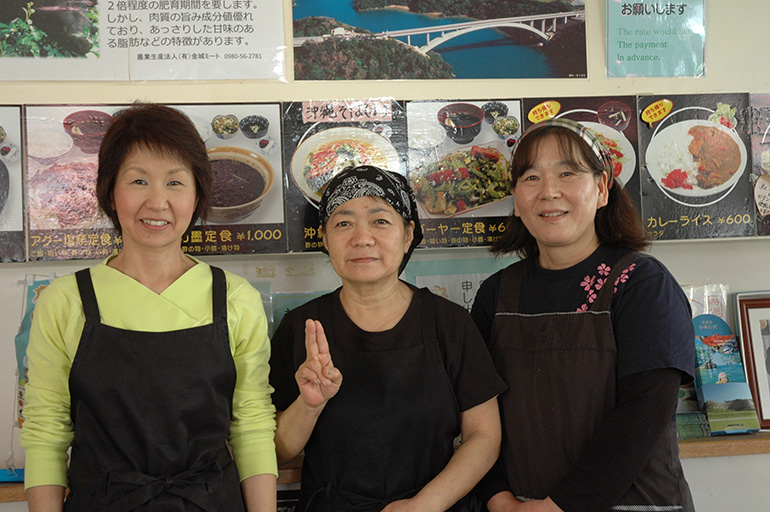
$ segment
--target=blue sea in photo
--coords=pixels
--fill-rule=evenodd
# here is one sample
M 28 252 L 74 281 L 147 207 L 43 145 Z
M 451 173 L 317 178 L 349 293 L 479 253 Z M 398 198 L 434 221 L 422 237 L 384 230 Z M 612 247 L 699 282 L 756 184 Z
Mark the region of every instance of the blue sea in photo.
M 488 29 L 474 32 L 458 37 L 435 49 L 452 67 L 456 78 L 466 79 L 483 78 L 550 78 L 558 76 L 548 63 L 545 54 L 538 48 L 515 44 L 495 30 Z M 464 18 L 436 18 L 395 9 L 388 9 L 356 13 L 352 6 L 352 0 L 294 0 L 293 15 L 295 20 L 310 16 L 324 16 L 333 18 L 341 22 L 375 32 L 444 25 L 468 20 Z M 412 44 L 424 44 L 426 36 L 412 36 Z

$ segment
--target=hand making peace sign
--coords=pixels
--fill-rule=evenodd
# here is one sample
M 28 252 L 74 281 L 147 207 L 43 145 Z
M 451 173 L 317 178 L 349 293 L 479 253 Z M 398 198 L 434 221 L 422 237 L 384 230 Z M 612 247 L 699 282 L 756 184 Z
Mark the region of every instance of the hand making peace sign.
M 315 408 L 324 406 L 329 399 L 336 395 L 342 382 L 342 374 L 333 364 L 329 349 L 329 345 L 320 321 L 308 319 L 305 324 L 305 343 L 307 356 L 305 362 L 300 366 L 295 375 L 302 399 L 308 407 Z

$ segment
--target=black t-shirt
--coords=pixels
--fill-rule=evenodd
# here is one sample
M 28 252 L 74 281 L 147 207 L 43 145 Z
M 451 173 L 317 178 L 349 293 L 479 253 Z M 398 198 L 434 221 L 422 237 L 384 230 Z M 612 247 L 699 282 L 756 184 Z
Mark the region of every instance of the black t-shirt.
M 610 284 L 616 288 L 610 307 L 613 329 L 617 346 L 617 371 L 619 377 L 642 371 L 663 368 L 673 368 L 681 370 L 683 383 L 692 381 L 694 376 L 694 332 L 689 301 L 671 273 L 655 258 L 645 257 L 638 260 L 622 273 L 617 282 Z M 520 292 L 520 312 L 528 314 L 581 311 L 590 307 L 605 282 L 613 266 L 629 250 L 601 245 L 589 258 L 570 268 L 559 270 L 548 270 L 541 268 L 534 257 L 514 264 L 525 265 Z M 492 321 L 496 312 L 501 274 L 502 270 L 484 281 L 475 299 L 471 314 L 486 342 L 489 343 Z
M 284 316 L 272 339 L 272 352 L 270 364 L 270 384 L 274 387 L 273 401 L 278 411 L 286 410 L 300 394 L 294 376 L 296 371 L 306 358 L 304 339 L 305 319 L 319 319 L 321 309 L 332 310 L 335 320 L 335 339 L 328 339 L 333 361 L 335 349 L 362 352 L 393 350 L 420 345 L 422 341 L 422 310 L 425 306 L 418 293 L 414 294 L 411 304 L 403 317 L 393 329 L 381 332 L 367 332 L 355 325 L 345 313 L 340 302 L 338 289 L 291 311 Z M 496 372 L 490 354 L 470 316 L 465 309 L 437 295 L 435 299 L 436 333 L 445 368 L 452 384 L 460 412 L 465 411 L 496 396 L 507 388 Z

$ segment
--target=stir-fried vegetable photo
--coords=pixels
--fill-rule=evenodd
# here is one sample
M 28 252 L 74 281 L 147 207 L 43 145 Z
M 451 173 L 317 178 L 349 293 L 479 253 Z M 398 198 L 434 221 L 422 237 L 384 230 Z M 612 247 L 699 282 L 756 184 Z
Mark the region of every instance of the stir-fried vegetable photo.
M 412 176 L 412 184 L 417 199 L 429 213 L 439 215 L 454 215 L 505 198 L 511 194 L 511 177 L 505 157 L 497 150 L 490 147 L 472 146 L 470 150 L 459 150 L 445 156 L 436 163 L 417 169 Z

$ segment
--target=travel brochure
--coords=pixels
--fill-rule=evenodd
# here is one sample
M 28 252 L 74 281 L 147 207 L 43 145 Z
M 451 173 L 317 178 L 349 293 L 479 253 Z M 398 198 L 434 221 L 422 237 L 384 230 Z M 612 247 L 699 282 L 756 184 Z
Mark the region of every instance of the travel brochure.
M 695 387 L 701 411 L 705 412 L 711 435 L 737 434 L 757 431 L 760 427 L 756 407 L 746 380 L 738 339 L 725 321 L 717 315 L 703 314 L 693 318 L 695 333 L 696 362 Z
M 190 117 L 206 145 L 214 176 L 214 204 L 208 220 L 198 223 L 183 240 L 186 252 L 195 255 L 301 252 L 322 250 L 317 208 L 325 185 L 342 168 L 366 164 L 381 166 L 406 176 L 415 193 L 425 235 L 422 247 L 488 246 L 501 236 L 513 207 L 513 186 L 508 168 L 514 143 L 529 126 L 550 118 L 572 119 L 588 126 L 612 155 L 615 181 L 629 193 L 655 240 L 682 240 L 769 235 L 770 227 L 770 95 L 722 94 L 595 97 L 549 97 L 514 99 L 403 101 L 390 98 L 264 103 L 175 105 Z M 120 247 L 121 238 L 98 208 L 94 191 L 100 140 L 115 115 L 128 105 L 0 105 L 0 261 L 101 259 Z

